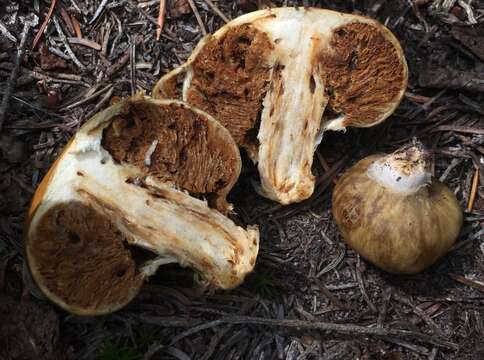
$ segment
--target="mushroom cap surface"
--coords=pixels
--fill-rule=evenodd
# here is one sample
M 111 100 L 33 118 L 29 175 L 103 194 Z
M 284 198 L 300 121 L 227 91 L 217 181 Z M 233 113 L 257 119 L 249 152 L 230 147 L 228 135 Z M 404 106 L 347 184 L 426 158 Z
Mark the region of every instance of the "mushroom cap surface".
M 454 194 L 446 185 L 435 179 L 413 191 L 408 191 L 403 184 L 404 191 L 396 191 L 369 175 L 368 171 L 374 163 L 384 159 L 385 155 L 374 155 L 362 159 L 344 173 L 335 186 L 333 194 L 333 216 L 344 239 L 350 247 L 367 260 L 386 271 L 401 274 L 413 274 L 421 271 L 433 264 L 451 248 L 459 234 L 463 219 L 462 211 Z

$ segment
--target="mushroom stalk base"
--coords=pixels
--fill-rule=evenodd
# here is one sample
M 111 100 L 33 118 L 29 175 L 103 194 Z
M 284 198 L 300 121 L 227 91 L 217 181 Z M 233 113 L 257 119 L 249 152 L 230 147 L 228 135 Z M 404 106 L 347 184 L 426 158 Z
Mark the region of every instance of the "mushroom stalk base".
M 402 148 L 372 163 L 368 168 L 367 172 L 368 176 L 376 181 L 386 188 L 394 192 L 408 194 L 415 193 L 431 182 L 431 175 L 428 164 L 428 153 L 420 142 L 415 141 L 410 145 Z

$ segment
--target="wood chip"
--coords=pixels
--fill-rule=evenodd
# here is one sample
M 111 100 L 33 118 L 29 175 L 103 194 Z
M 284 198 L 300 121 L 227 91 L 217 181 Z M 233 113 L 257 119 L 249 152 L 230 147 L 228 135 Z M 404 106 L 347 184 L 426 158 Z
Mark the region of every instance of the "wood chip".
M 467 278 L 463 276 L 451 273 L 447 274 L 453 279 L 463 284 L 467 285 L 484 293 L 484 284 Z
M 91 40 L 84 38 L 73 37 L 69 37 L 68 39 L 67 37 L 68 42 L 72 44 L 82 45 L 93 49 L 99 51 L 102 49 L 102 46 L 99 44 Z

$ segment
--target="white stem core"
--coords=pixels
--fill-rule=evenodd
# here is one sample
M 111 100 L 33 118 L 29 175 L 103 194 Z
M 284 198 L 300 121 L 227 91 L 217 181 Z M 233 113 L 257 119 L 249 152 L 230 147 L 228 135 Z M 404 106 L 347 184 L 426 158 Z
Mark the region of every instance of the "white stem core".
M 413 193 L 431 182 L 431 174 L 428 168 L 427 152 L 421 143 L 414 141 L 409 145 L 407 145 L 400 149 L 376 161 L 370 165 L 367 171 L 368 175 L 385 187 L 395 192 L 402 193 Z
M 147 277 L 154 275 L 160 266 L 168 264 L 177 263 L 179 262 L 176 258 L 168 256 L 160 256 L 152 260 L 146 262 L 141 269 L 141 272 Z

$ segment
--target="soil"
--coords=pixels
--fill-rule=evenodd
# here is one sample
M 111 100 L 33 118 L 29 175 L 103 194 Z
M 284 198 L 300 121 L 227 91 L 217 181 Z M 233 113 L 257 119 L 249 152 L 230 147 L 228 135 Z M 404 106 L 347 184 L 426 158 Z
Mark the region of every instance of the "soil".
M 159 1 L 43 0 L 28 2 L 5 0 L 0 5 L 0 96 L 7 94 L 17 55 L 14 39 L 19 43 L 27 16 L 38 15 L 39 24 L 30 29 L 6 115 L 0 126 L 0 288 L 0 312 L 18 315 L 1 315 L 0 342 L 15 335 L 16 347 L 1 346 L 2 359 L 388 359 L 484 359 L 484 195 L 484 110 L 483 103 L 484 58 L 482 54 L 484 3 L 459 1 L 311 0 L 166 1 L 167 8 L 160 40 L 155 40 Z M 236 290 L 205 293 L 200 290 L 191 271 L 170 265 L 163 268 L 143 286 L 141 293 L 125 308 L 109 316 L 90 318 L 71 316 L 45 299 L 30 277 L 25 262 L 22 232 L 26 209 L 39 182 L 70 137 L 88 118 L 117 99 L 144 90 L 149 93 L 159 77 L 183 63 L 206 31 L 213 34 L 224 22 L 210 4 L 214 4 L 223 16 L 230 18 L 268 6 L 316 6 L 373 17 L 387 26 L 401 42 L 409 67 L 409 84 L 404 100 L 388 120 L 369 129 L 349 129 L 344 133 L 327 133 L 317 150 L 313 171 L 318 181 L 313 197 L 299 204 L 283 206 L 258 196 L 252 188 L 258 172 L 246 157 L 241 178 L 229 197 L 242 223 L 260 225 L 261 247 L 255 270 Z M 344 244 L 331 213 L 331 194 L 334 183 L 348 167 L 367 155 L 394 150 L 417 136 L 430 150 L 433 173 L 453 190 L 465 212 L 462 231 L 452 250 L 428 270 L 413 276 L 390 275 L 369 264 Z M 53 17 L 35 48 L 32 42 L 52 3 Z M 42 348 L 32 348 L 32 337 Z

